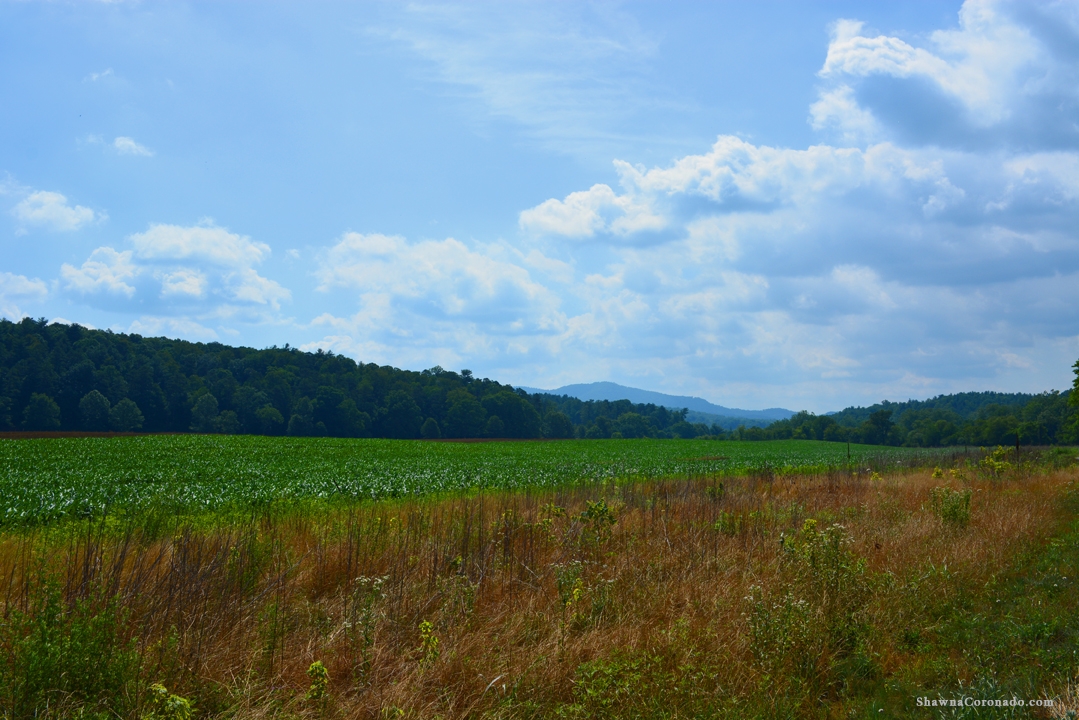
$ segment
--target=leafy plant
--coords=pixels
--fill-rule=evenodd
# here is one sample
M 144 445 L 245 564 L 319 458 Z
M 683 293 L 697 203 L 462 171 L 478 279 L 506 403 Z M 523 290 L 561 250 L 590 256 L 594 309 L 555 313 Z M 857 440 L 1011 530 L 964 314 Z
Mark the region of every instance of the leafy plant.
M 971 489 L 967 489 L 959 491 L 944 487 L 935 487 L 930 492 L 930 501 L 933 512 L 947 525 L 961 528 L 966 527 L 970 520 Z

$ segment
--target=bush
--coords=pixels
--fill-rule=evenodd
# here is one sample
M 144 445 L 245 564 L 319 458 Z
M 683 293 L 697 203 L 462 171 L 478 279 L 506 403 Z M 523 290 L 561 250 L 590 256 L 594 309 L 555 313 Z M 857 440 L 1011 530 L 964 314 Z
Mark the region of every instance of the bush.
M 140 410 L 135 402 L 129 399 L 123 399 L 111 408 L 109 415 L 109 422 L 113 429 L 122 432 L 133 432 L 141 429 L 144 422 L 144 417 Z
M 28 430 L 41 430 L 45 431 L 58 430 L 61 425 L 61 414 L 59 406 L 50 396 L 38 393 L 33 393 L 27 406 L 24 411 L 23 427 Z
M 930 495 L 931 506 L 934 513 L 941 519 L 944 524 L 956 527 L 966 527 L 970 519 L 971 490 L 956 491 L 946 487 L 936 487 L 931 490 Z
M 33 587 L 26 611 L 12 609 L 4 623 L 0 623 L 0 718 L 34 718 L 49 709 L 61 716 L 66 714 L 59 704 L 71 711 L 82 709 L 123 716 L 133 709 L 141 667 L 139 654 L 133 640 L 125 641 L 121 633 L 123 617 L 116 599 L 92 595 L 68 605 L 64 602 L 58 583 L 50 578 L 40 578 Z
M 111 406 L 109 401 L 103 394 L 96 390 L 90 390 L 80 401 L 79 405 L 82 427 L 87 430 L 96 431 L 108 430 L 110 417 Z

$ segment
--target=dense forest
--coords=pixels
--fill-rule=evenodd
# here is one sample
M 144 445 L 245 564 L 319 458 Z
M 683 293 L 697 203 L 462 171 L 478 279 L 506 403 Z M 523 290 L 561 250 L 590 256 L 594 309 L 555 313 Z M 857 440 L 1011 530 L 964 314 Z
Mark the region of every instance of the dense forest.
M 772 439 L 801 438 L 877 444 L 929 447 L 964 445 L 979 446 L 1072 444 L 1079 443 L 1079 410 L 1075 401 L 1079 396 L 1074 389 L 1063 392 L 1047 392 L 1035 395 L 986 392 L 944 395 L 924 401 L 884 402 L 865 408 L 849 408 L 838 413 L 819 416 L 804 412 L 764 428 L 741 428 L 734 435 L 746 439 Z M 1077 384 L 1079 384 L 1079 363 L 1076 362 Z
M 691 437 L 712 432 L 710 427 L 685 423 L 685 412 L 621 401 L 582 402 L 576 398 L 529 394 L 491 380 L 475 378 L 469 370 L 455 372 L 436 367 L 419 372 L 361 363 L 331 352 L 305 352 L 289 347 L 259 350 L 103 331 L 27 318 L 19 322 L 0 321 L 0 430 L 31 430 L 253 433 L 348 437 L 451 438 Z
M 728 432 L 718 425 L 686 422 L 687 411 L 627 401 L 584 401 L 571 397 L 529 393 L 498 382 L 436 367 L 418 372 L 364 363 L 330 352 L 304 352 L 292 347 L 257 349 L 117 333 L 26 318 L 17 323 L 0 319 L 0 430 L 245 433 L 275 435 L 407 438 L 567 438 L 710 437 L 754 440 L 796 438 L 918 446 L 1022 444 L 1079 443 L 1079 413 L 1072 392 L 1039 394 L 966 393 L 903 403 L 885 403 L 819 416 L 804 412 L 764 428 L 742 427 Z

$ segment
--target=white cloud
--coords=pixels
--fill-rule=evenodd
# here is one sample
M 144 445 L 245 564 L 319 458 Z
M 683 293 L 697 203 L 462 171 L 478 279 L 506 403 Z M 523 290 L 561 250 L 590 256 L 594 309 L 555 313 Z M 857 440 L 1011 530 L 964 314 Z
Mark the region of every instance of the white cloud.
M 643 231 L 659 231 L 665 227 L 664 219 L 653 213 L 648 205 L 635 202 L 633 197 L 627 195 L 619 196 L 606 184 L 597 184 L 588 190 L 572 193 L 562 201 L 551 199 L 534 208 L 521 212 L 519 218 L 521 228 L 530 232 L 576 238 L 592 237 L 598 232 L 608 232 L 622 236 Z
M 107 216 L 102 213 L 95 213 L 92 209 L 78 205 L 72 207 L 64 195 L 56 192 L 44 191 L 34 191 L 20 201 L 12 211 L 15 217 L 25 226 L 36 226 L 57 231 L 74 231 L 97 220 L 104 220 Z
M 441 318 L 471 318 L 511 326 L 518 322 L 539 330 L 557 322 L 557 298 L 532 278 L 525 267 L 494 258 L 491 249 L 475 250 L 452 238 L 411 243 L 400 237 L 374 234 L 345 233 L 337 243 L 322 254 L 316 274 L 320 290 L 342 287 L 353 288 L 365 296 L 382 295 L 406 303 L 412 313 Z
M 205 294 L 208 282 L 206 275 L 198 269 L 188 268 L 180 268 L 170 272 L 163 272 L 158 275 L 162 288 L 161 293 L 163 297 L 174 295 L 182 295 L 194 298 L 202 298 Z
M 130 238 L 138 258 L 155 261 L 192 260 L 205 262 L 224 267 L 244 267 L 260 263 L 270 256 L 271 250 L 265 243 L 252 241 L 249 237 L 236 234 L 209 222 L 189 227 L 163 224 L 153 224 L 147 232 L 133 234 Z
M 24 317 L 24 311 L 15 303 L 36 302 L 44 300 L 48 294 L 47 285 L 41 280 L 36 278 L 32 279 L 22 275 L 17 275 L 7 272 L 0 272 L 0 316 L 13 320 L 18 320 Z
M 135 293 L 135 287 L 128 283 L 137 277 L 141 271 L 132 261 L 132 251 L 119 252 L 108 246 L 97 248 L 85 262 L 78 268 L 66 263 L 61 266 L 61 276 L 67 289 L 83 294 L 102 292 L 124 296 L 131 298 Z
M 130 137 L 121 136 L 115 138 L 113 142 L 114 149 L 121 155 L 132 155 L 148 157 L 152 157 L 155 153 L 148 148 L 140 144 Z
M 1023 68 L 1039 59 L 1040 48 L 1029 30 L 1017 24 L 998 9 L 999 4 L 990 0 L 967 0 L 959 13 L 960 26 L 959 30 L 938 30 L 929 37 L 932 50 L 914 47 L 895 37 L 881 36 L 871 38 L 862 36 L 862 24 L 855 21 L 841 21 L 837 23 L 824 65 L 820 71 L 821 77 L 887 75 L 901 78 L 924 78 L 948 95 L 957 99 L 967 109 L 971 121 L 978 124 L 992 124 L 1008 118 Z
M 142 305 L 160 304 L 173 310 L 232 317 L 243 308 L 262 308 L 275 311 L 292 297 L 290 291 L 275 281 L 260 275 L 254 267 L 270 256 L 271 250 L 265 243 L 257 242 L 207 221 L 195 226 L 154 224 L 146 232 L 133 234 L 129 238 L 132 249 L 119 252 L 110 247 L 98 248 L 80 268 L 64 265 L 61 271 L 67 289 L 88 295 L 103 292 L 134 298 L 138 295 Z M 143 281 L 141 285 L 134 282 L 137 277 Z

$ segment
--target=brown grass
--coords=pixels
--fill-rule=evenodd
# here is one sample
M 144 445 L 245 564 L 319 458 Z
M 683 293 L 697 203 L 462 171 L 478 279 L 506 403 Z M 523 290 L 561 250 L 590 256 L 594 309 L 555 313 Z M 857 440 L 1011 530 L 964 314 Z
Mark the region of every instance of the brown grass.
M 1010 563 L 1017 551 L 1044 538 L 1060 521 L 1059 493 L 1077 478 L 1073 469 L 1008 480 L 933 478 L 927 472 L 872 479 L 837 474 L 821 477 L 699 479 L 367 504 L 328 510 L 271 514 L 223 529 L 199 530 L 176 523 L 162 538 L 140 530 L 94 529 L 9 534 L 0 539 L 0 589 L 6 608 L 25 606 L 41 562 L 61 573 L 68 603 L 102 588 L 121 597 L 126 631 L 136 638 L 153 680 L 193 697 L 209 714 L 230 707 L 236 719 L 290 714 L 352 717 L 539 716 L 580 698 L 581 663 L 620 657 L 644 657 L 669 671 L 674 688 L 665 702 L 730 706 L 769 694 L 747 634 L 748 596 L 755 585 L 775 597 L 791 580 L 780 539 L 794 537 L 808 517 L 845 526 L 853 555 L 864 559 L 873 578 L 896 577 L 895 584 L 877 584 L 866 611 L 872 649 L 884 673 L 897 672 L 912 660 L 897 638 L 918 610 L 908 597 L 913 583 L 943 604 L 960 583 L 983 586 Z M 966 528 L 947 527 L 928 507 L 929 489 L 943 485 L 973 490 L 971 522 Z M 317 659 L 329 669 L 331 698 L 325 707 L 303 698 L 310 682 L 304 671 Z M 431 621 L 438 651 L 422 649 L 419 624 Z M 603 500 L 617 522 L 610 528 L 588 503 Z M 739 521 L 728 533 L 715 530 L 722 513 Z M 693 677 L 690 668 L 709 668 Z

